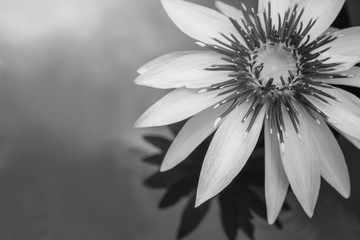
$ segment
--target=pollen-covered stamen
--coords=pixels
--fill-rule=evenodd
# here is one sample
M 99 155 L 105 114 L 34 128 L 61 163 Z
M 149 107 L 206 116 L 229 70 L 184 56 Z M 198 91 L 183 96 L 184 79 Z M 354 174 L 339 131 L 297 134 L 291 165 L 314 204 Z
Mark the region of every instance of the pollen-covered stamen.
M 227 35 L 221 34 L 223 40 L 213 39 L 216 44 L 209 44 L 199 43 L 200 46 L 208 48 L 222 55 L 223 64 L 212 65 L 205 69 L 209 71 L 221 71 L 232 72 L 227 76 L 231 79 L 215 84 L 198 91 L 203 92 L 225 89 L 217 95 L 224 96 L 223 100 L 214 105 L 214 109 L 225 104 L 229 104 L 228 108 L 218 119 L 214 125 L 217 125 L 232 111 L 239 107 L 246 101 L 250 103 L 245 115 L 240 124 L 248 123 L 247 132 L 251 129 L 261 109 L 266 106 L 266 118 L 269 122 L 270 132 L 277 134 L 282 151 L 284 151 L 284 140 L 286 136 L 286 130 L 284 116 L 288 116 L 295 131 L 301 140 L 300 129 L 300 119 L 301 115 L 295 106 L 300 106 L 305 109 L 314 120 L 320 123 L 318 116 L 328 121 L 328 116 L 309 101 L 305 96 L 311 96 L 329 105 L 329 100 L 338 100 L 324 90 L 332 87 L 324 83 L 322 79 L 352 77 L 345 74 L 332 73 L 340 63 L 331 61 L 330 57 L 323 55 L 330 47 L 323 49 L 338 37 L 333 33 L 326 33 L 311 41 L 308 34 L 312 28 L 316 24 L 316 20 L 311 19 L 307 22 L 301 21 L 304 11 L 296 4 L 282 15 L 278 14 L 275 19 L 272 18 L 271 9 L 271 3 L 269 2 L 267 11 L 256 13 L 253 9 L 249 10 L 242 4 L 240 9 L 245 17 L 239 21 L 229 18 L 241 38 L 241 42 L 234 34 Z

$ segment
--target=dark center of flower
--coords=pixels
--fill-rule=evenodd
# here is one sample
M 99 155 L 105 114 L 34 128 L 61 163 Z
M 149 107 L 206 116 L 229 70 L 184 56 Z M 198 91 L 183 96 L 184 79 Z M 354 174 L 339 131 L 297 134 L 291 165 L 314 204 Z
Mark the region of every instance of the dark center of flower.
M 311 41 L 308 34 L 317 20 L 311 20 L 307 23 L 300 21 L 305 9 L 298 10 L 298 4 L 286 11 L 283 17 L 278 14 L 277 25 L 272 22 L 276 20 L 271 17 L 271 7 L 269 2 L 268 8 L 261 17 L 253 10 L 249 12 L 243 4 L 241 10 L 245 16 L 241 23 L 230 17 L 231 22 L 243 39 L 239 40 L 233 33 L 229 36 L 222 34 L 225 40 L 214 39 L 218 44 L 207 44 L 199 43 L 200 46 L 209 48 L 221 54 L 228 64 L 214 65 L 206 69 L 210 71 L 233 71 L 229 76 L 231 79 L 201 90 L 201 92 L 223 89 L 219 95 L 228 95 L 225 99 L 214 106 L 214 108 L 227 103 L 229 107 L 217 120 L 216 125 L 228 114 L 242 103 L 251 101 L 251 105 L 242 122 L 251 116 L 247 130 L 249 131 L 262 107 L 266 106 L 266 116 L 269 122 L 271 132 L 275 131 L 282 147 L 284 142 L 285 131 L 284 120 L 284 113 L 287 112 L 294 128 L 300 138 L 299 127 L 299 120 L 300 114 L 294 106 L 294 102 L 300 103 L 303 108 L 319 123 L 317 116 L 327 120 L 328 116 L 309 102 L 305 96 L 310 95 L 326 103 L 328 99 L 337 99 L 322 90 L 332 87 L 320 81 L 327 78 L 350 77 L 343 74 L 337 74 L 330 72 L 341 63 L 328 63 L 329 58 L 322 57 L 323 53 L 329 49 L 317 50 L 336 39 L 335 34 L 326 33 Z

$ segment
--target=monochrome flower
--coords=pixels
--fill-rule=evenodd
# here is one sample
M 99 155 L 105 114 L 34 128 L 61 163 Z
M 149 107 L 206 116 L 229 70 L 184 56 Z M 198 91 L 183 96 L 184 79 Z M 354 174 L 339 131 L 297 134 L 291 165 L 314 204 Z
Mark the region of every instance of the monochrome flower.
M 269 224 L 275 221 L 283 204 L 289 184 L 307 215 L 312 216 L 319 192 L 321 176 L 344 197 L 350 197 L 349 175 L 343 154 L 329 126 L 336 130 L 358 146 L 360 141 L 360 99 L 348 92 L 334 86 L 338 84 L 360 87 L 360 68 L 355 66 L 360 60 L 360 27 L 349 28 L 335 32 L 329 28 L 346 0 L 259 0 L 258 10 L 248 9 L 243 5 L 238 9 L 220 2 L 215 3 L 220 12 L 181 0 L 162 0 L 162 4 L 172 21 L 185 33 L 196 40 L 207 51 L 174 52 L 155 59 L 138 70 L 140 76 L 135 80 L 136 84 L 165 89 L 175 88 L 152 106 L 137 120 L 135 127 L 146 127 L 166 125 L 190 118 L 176 137 L 166 155 L 161 167 L 161 172 L 170 169 L 185 159 L 202 141 L 215 132 L 203 163 L 197 190 L 196 205 L 200 205 L 223 190 L 243 168 L 255 147 L 264 125 L 265 155 L 265 192 Z

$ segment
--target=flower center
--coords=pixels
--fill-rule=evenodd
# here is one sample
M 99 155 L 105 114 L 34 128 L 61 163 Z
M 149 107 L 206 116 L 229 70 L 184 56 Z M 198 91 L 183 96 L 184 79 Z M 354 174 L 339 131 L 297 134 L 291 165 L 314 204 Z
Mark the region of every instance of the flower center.
M 280 44 L 271 45 L 267 44 L 259 50 L 255 59 L 256 62 L 255 69 L 261 69 L 258 78 L 264 86 L 267 85 L 270 79 L 274 79 L 273 80 L 272 84 L 278 87 L 285 85 L 282 83 L 290 83 L 292 79 L 289 73 L 290 71 L 293 75 L 297 75 L 297 71 L 296 60 L 291 51 L 292 50 L 284 49 L 284 45 Z
M 321 35 L 311 42 L 309 32 L 317 20 L 311 20 L 307 23 L 301 21 L 304 9 L 298 10 L 298 5 L 288 9 L 282 18 L 279 14 L 277 19 L 278 25 L 274 26 L 270 11 L 271 7 L 269 2 L 268 9 L 262 16 L 253 10 L 249 12 L 243 4 L 241 10 L 243 14 L 242 25 L 233 18 L 228 18 L 244 41 L 240 41 L 235 35 L 227 36 L 223 34 L 224 40 L 214 39 L 218 44 L 198 44 L 221 54 L 225 64 L 213 65 L 205 70 L 214 71 L 229 71 L 233 73 L 228 75 L 230 79 L 200 90 L 199 92 L 216 91 L 222 90 L 218 95 L 228 95 L 213 107 L 216 108 L 224 104 L 230 103 L 228 109 L 216 120 L 215 125 L 219 124 L 228 114 L 246 101 L 252 103 L 241 123 L 245 122 L 247 118 L 251 118 L 246 131 L 250 130 L 261 108 L 266 107 L 266 118 L 269 123 L 271 133 L 275 132 L 282 147 L 285 137 L 284 112 L 289 117 L 294 128 L 300 137 L 300 123 L 299 119 L 301 116 L 294 104 L 299 104 L 319 123 L 318 117 L 328 120 L 328 116 L 307 100 L 306 96 L 313 96 L 328 105 L 327 99 L 338 100 L 324 90 L 331 87 L 320 79 L 351 77 L 345 74 L 333 73 L 334 68 L 342 63 L 326 63 L 330 58 L 322 58 L 322 53 L 330 49 L 319 50 L 322 46 L 327 45 L 338 37 L 333 33 L 328 33 Z

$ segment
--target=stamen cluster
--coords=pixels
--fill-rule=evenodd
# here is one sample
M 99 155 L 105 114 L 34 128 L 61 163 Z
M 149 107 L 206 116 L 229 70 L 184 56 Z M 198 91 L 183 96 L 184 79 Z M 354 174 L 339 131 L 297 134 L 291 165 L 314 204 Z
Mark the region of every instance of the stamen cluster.
M 271 133 L 275 131 L 281 146 L 283 146 L 285 133 L 284 113 L 287 113 L 297 134 L 301 138 L 299 130 L 300 126 L 299 118 L 301 115 L 294 106 L 295 101 L 301 104 L 306 111 L 319 123 L 318 115 L 327 121 L 328 116 L 312 104 L 305 96 L 310 95 L 326 103 L 331 99 L 337 99 L 321 89 L 326 88 L 333 88 L 320 80 L 322 79 L 351 77 L 347 75 L 332 73 L 340 63 L 329 63 L 330 58 L 321 56 L 330 48 L 318 50 L 338 38 L 332 33 L 326 33 L 310 41 L 309 32 L 316 23 L 316 20 L 312 19 L 307 23 L 301 21 L 304 10 L 295 5 L 292 9 L 288 9 L 283 16 L 278 15 L 277 20 L 271 18 L 271 6 L 269 2 L 267 11 L 263 12 L 261 16 L 252 9 L 248 11 L 244 4 L 240 9 L 243 13 L 244 18 L 239 22 L 233 18 L 229 17 L 230 21 L 241 37 L 241 40 L 233 34 L 228 35 L 220 34 L 225 40 L 213 39 L 217 44 L 209 44 L 199 43 L 200 46 L 208 48 L 223 55 L 222 59 L 229 64 L 213 65 L 205 70 L 212 71 L 232 71 L 229 75 L 230 80 L 215 84 L 198 92 L 203 92 L 224 89 L 219 95 L 228 95 L 225 99 L 215 105 L 214 109 L 225 104 L 229 105 L 226 111 L 215 122 L 216 126 L 233 110 L 246 101 L 251 103 L 250 107 L 242 120 L 242 124 L 251 116 L 247 130 L 249 131 L 262 108 L 266 106 L 266 118 L 268 119 Z M 264 76 L 265 70 L 269 63 L 260 58 L 264 54 L 284 54 L 290 56 L 289 66 L 279 66 L 281 74 L 280 76 Z

